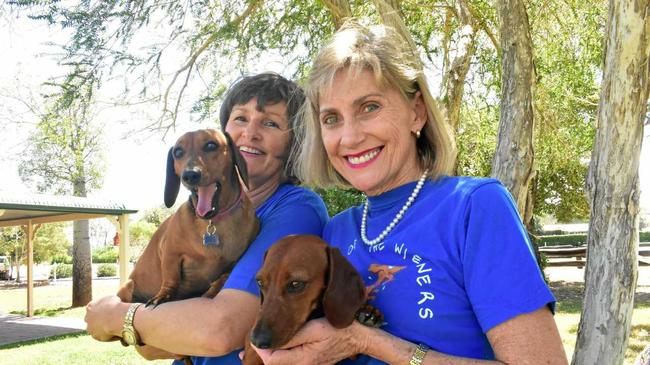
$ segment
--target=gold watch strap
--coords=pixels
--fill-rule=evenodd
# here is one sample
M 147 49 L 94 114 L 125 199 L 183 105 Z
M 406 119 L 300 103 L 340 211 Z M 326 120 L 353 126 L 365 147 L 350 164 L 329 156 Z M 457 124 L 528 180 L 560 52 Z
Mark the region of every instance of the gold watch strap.
M 143 303 L 132 303 L 128 310 L 126 315 L 124 319 L 124 326 L 128 327 L 132 327 L 134 315 L 136 311 L 142 304 Z
M 135 334 L 136 334 L 136 340 L 139 342 L 139 336 L 137 336 L 137 332 L 133 326 L 133 321 L 135 313 L 137 310 L 143 303 L 132 303 L 126 313 L 123 323 L 123 329 L 128 329 Z M 140 343 L 135 344 L 137 345 L 141 345 Z M 124 343 L 122 340 L 122 344 L 124 345 Z
M 424 344 L 420 343 L 416 348 L 409 362 L 409 365 L 421 365 L 426 354 L 426 352 L 430 349 Z

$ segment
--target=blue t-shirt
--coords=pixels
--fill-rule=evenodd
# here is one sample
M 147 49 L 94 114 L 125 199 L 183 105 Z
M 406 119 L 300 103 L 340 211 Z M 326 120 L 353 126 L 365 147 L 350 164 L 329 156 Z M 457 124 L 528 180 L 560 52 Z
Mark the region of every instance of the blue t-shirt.
M 260 231 L 258 235 L 235 266 L 223 288 L 242 290 L 259 296 L 259 290 L 254 277 L 262 264 L 265 251 L 278 240 L 290 234 L 311 234 L 320 236 L 323 228 L 329 218 L 325 205 L 320 197 L 310 190 L 295 185 L 283 184 L 277 189 L 275 193 L 256 209 L 256 214 L 260 221 Z M 239 349 L 225 356 L 219 357 L 192 357 L 193 365 L 216 364 L 241 364 L 238 355 Z M 174 365 L 182 365 L 183 361 L 174 361 Z
M 553 308 L 555 299 L 543 280 L 526 233 L 510 195 L 497 180 L 460 177 L 444 177 L 435 181 L 427 180 L 413 204 L 383 242 L 373 247 L 366 246 L 361 239 L 360 233 L 363 205 L 346 210 L 333 218 L 324 229 L 324 239 L 340 250 L 360 273 L 370 288 L 370 303 L 382 312 L 386 323 L 382 329 L 396 336 L 415 343 L 424 343 L 436 351 L 456 356 L 480 359 L 494 359 L 494 354 L 485 334 L 493 327 L 520 314 L 534 311 L 548 304 Z M 415 181 L 378 196 L 370 197 L 366 236 L 371 240 L 377 237 L 394 218 L 414 189 Z M 365 364 L 384 364 L 381 361 L 360 355 L 355 361 L 345 359 L 344 363 Z

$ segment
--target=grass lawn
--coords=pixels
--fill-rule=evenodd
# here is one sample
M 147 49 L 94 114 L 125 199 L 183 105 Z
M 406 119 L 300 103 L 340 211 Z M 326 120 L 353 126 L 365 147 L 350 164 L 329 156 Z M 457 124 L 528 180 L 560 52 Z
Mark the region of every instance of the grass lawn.
M 171 360 L 147 361 L 141 358 L 133 348 L 125 348 L 118 342 L 105 343 L 96 341 L 85 333 L 59 336 L 41 340 L 21 343 L 20 345 L 9 345 L 9 347 L 0 347 L 0 359 L 11 359 L 11 364 L 48 365 L 62 364 L 73 365 L 104 364 L 126 365 L 137 364 L 171 364 Z
M 71 313 L 63 309 L 69 309 L 72 303 L 72 287 L 70 281 L 59 281 L 58 283 L 44 286 L 39 286 L 34 288 L 34 302 L 35 314 L 39 316 L 58 315 L 77 315 L 76 311 Z M 22 314 L 26 314 L 26 301 L 27 295 L 26 288 L 0 290 L 0 312 Z M 119 280 L 93 280 L 93 298 L 98 298 L 105 295 L 116 293 L 119 287 Z
M 96 341 L 86 334 L 67 335 L 0 347 L 0 359 L 11 359 L 12 365 L 31 364 L 60 364 L 64 363 L 68 365 L 103 364 L 171 364 L 168 360 L 149 362 L 144 360 L 131 348 L 126 349 L 117 342 L 104 343 Z M 581 308 L 582 284 L 553 282 L 551 286 L 558 299 L 557 312 L 555 318 L 561 334 L 567 356 L 571 358 L 575 344 Z M 43 316 L 61 316 L 83 318 L 85 312 L 83 308 L 70 309 L 71 301 L 71 285 L 58 284 L 34 288 L 36 314 Z M 633 315 L 631 336 L 626 354 L 626 364 L 631 364 L 637 355 L 650 340 L 650 293 L 638 294 Z M 25 313 L 26 289 L 0 289 L 0 312 Z M 93 285 L 93 298 L 117 292 L 118 284 L 116 280 L 94 280 Z
M 556 311 L 555 319 L 562 338 L 565 350 L 569 359 L 572 357 L 576 339 L 582 307 L 582 299 L 583 287 L 582 283 L 568 282 L 551 282 L 551 287 L 558 300 Z M 637 356 L 650 341 L 650 292 L 641 292 L 637 291 L 633 313 L 631 334 L 625 356 L 625 364 L 632 364 Z

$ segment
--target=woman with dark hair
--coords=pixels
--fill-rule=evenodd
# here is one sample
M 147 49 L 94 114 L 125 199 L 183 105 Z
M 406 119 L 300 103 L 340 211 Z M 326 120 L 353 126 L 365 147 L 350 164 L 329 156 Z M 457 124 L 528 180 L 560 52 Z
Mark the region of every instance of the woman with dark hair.
M 292 159 L 300 142 L 294 133 L 298 109 L 304 100 L 304 94 L 296 84 L 274 73 L 265 73 L 241 79 L 230 88 L 221 107 L 220 120 L 223 130 L 230 134 L 247 163 L 250 189 L 247 193 L 254 205 L 260 222 L 260 233 L 235 266 L 223 288 L 214 299 L 196 298 L 160 304 L 156 309 L 140 306 L 135 314 L 133 325 L 144 345 L 137 349 L 146 359 L 173 358 L 173 354 L 194 355 L 193 364 L 239 364 L 238 352 L 243 346 L 246 335 L 252 326 L 259 308 L 259 291 L 254 277 L 262 263 L 264 253 L 271 244 L 289 234 L 320 234 L 328 218 L 326 208 L 320 197 L 311 191 L 298 185 Z M 121 302 L 117 296 L 108 296 L 91 302 L 87 307 L 86 319 L 89 333 L 97 340 L 106 341 L 121 334 L 122 324 L 130 304 Z

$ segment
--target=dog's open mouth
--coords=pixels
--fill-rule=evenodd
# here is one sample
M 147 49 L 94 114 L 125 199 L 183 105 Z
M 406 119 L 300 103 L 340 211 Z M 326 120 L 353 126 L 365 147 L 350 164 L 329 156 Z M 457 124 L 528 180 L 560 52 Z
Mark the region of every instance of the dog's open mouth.
M 196 198 L 195 212 L 198 217 L 206 219 L 214 217 L 218 212 L 219 189 L 217 183 L 204 186 L 198 186 L 192 189 L 192 193 Z

